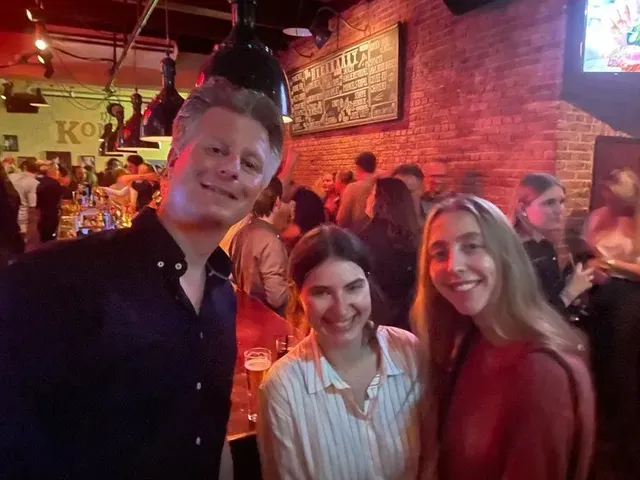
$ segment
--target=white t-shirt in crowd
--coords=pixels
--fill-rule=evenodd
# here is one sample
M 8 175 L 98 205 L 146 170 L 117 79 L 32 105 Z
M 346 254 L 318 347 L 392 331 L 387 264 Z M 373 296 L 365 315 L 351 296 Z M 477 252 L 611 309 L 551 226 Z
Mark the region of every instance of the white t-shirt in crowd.
M 26 233 L 28 220 L 28 208 L 35 208 L 37 204 L 37 188 L 39 183 L 34 174 L 26 172 L 20 172 L 7 175 L 20 197 L 21 202 L 18 213 L 18 223 L 22 233 Z

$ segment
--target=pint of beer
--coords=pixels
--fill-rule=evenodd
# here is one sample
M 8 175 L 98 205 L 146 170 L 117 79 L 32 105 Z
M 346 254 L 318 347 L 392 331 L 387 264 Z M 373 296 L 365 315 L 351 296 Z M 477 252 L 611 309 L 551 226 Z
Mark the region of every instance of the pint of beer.
M 265 348 L 253 348 L 245 352 L 244 357 L 245 359 L 244 364 L 247 381 L 249 400 L 249 406 L 248 417 L 250 421 L 255 422 L 257 419 L 257 407 L 258 389 L 266 373 L 272 364 L 271 351 Z

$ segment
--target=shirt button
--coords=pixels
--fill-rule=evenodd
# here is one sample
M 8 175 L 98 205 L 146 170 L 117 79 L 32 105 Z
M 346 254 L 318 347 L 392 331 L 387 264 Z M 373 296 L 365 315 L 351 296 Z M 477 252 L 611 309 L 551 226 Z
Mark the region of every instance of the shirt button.
M 201 390 L 202 386 L 201 382 L 197 382 L 196 386 L 196 390 L 199 390 L 197 391 Z
M 163 268 L 164 267 L 164 263 L 163 261 L 159 261 L 157 264 L 157 265 L 159 268 Z
M 557 257 L 553 257 L 552 260 L 555 261 L 557 260 Z
M 197 437 L 195 441 L 195 444 L 198 446 L 202 445 L 201 444 L 201 438 L 199 437 Z
M 181 263 L 176 263 L 175 265 L 175 269 L 177 270 L 181 270 L 183 266 Z
M 200 339 L 203 339 L 204 337 L 203 332 L 200 332 L 199 335 Z

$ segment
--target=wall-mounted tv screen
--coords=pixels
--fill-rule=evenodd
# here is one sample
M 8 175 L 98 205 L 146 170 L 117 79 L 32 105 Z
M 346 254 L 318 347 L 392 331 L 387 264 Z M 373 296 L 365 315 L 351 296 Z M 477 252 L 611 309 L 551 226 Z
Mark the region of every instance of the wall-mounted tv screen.
M 586 18 L 583 59 L 583 72 L 640 72 L 640 0 L 586 0 Z

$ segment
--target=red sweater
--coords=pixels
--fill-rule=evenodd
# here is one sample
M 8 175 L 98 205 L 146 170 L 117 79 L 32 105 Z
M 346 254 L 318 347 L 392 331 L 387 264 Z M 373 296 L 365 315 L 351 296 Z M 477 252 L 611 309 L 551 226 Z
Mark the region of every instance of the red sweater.
M 520 343 L 501 347 L 494 347 L 480 335 L 471 348 L 459 374 L 443 433 L 441 464 L 441 479 L 450 480 L 567 480 L 567 471 L 572 448 L 575 423 L 570 385 L 566 371 L 549 355 L 534 351 L 530 345 Z M 594 438 L 594 395 L 589 372 L 585 364 L 576 357 L 564 356 L 572 369 L 577 383 L 582 430 L 582 435 L 576 480 L 583 480 L 587 477 Z

